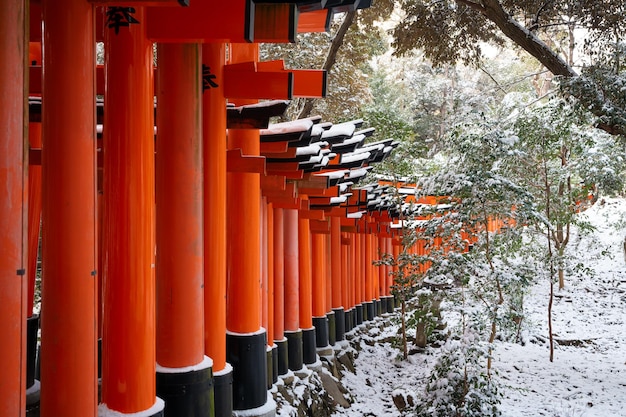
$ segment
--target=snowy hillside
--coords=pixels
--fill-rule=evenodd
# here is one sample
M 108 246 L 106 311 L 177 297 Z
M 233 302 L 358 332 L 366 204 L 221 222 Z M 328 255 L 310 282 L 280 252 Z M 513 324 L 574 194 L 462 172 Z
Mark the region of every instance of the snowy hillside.
M 603 417 L 626 416 L 626 274 L 626 265 L 624 253 L 624 240 L 626 233 L 626 199 L 603 199 L 583 213 L 597 229 L 584 237 L 575 233 L 569 247 L 570 253 L 575 253 L 591 271 L 583 277 L 568 277 L 565 290 L 556 291 L 553 309 L 553 326 L 556 342 L 554 363 L 549 361 L 547 314 L 549 283 L 539 281 L 533 285 L 525 300 L 526 322 L 523 334 L 524 345 L 496 341 L 494 367 L 503 397 L 500 408 L 504 417 L 550 416 L 555 417 Z M 426 352 L 412 354 L 407 361 L 398 360 L 400 352 L 390 344 L 397 331 L 388 318 L 379 317 L 367 333 L 361 336 L 355 374 L 345 372 L 343 383 L 349 389 L 354 402 L 349 409 L 340 409 L 333 415 L 346 417 L 361 416 L 396 416 L 411 415 L 410 411 L 400 412 L 393 398 L 401 405 L 398 397 L 420 397 L 439 348 L 429 348 Z

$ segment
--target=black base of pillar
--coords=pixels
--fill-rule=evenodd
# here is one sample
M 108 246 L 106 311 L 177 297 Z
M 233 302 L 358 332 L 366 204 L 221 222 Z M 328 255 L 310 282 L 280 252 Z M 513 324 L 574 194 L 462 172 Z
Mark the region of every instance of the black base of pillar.
M 354 327 L 354 308 L 348 310 L 344 312 L 345 318 L 345 332 L 347 333 L 351 331 Z
M 326 316 L 321 317 L 313 317 L 313 324 L 315 328 L 316 343 L 316 347 L 320 348 L 328 346 L 329 342 L 329 331 L 328 320 Z
M 302 369 L 303 365 L 303 346 L 302 333 L 301 329 L 296 331 L 285 331 L 284 333 L 287 339 L 288 343 L 288 366 L 290 370 L 295 371 Z
M 387 301 L 388 301 L 386 296 L 381 296 L 380 298 L 381 306 L 381 310 L 379 311 L 379 315 L 385 314 L 387 311 Z
M 156 393 L 159 398 L 163 399 L 165 403 L 164 414 L 165 417 L 197 417 L 210 415 L 214 415 L 214 397 L 212 368 L 209 366 L 203 369 L 187 372 L 179 373 L 159 372 L 157 369 L 156 378 Z
M 267 375 L 267 387 L 268 391 L 272 387 L 273 383 L 273 362 L 272 349 L 268 346 L 266 349 L 266 353 Z
M 227 362 L 233 366 L 233 410 L 247 410 L 260 407 L 267 402 L 267 395 L 266 332 L 263 330 L 253 334 L 245 334 L 227 333 L 226 342 Z
M 374 319 L 375 315 L 375 307 L 374 302 L 370 301 L 364 303 L 364 320 L 366 321 L 370 321 Z
M 316 343 L 316 331 L 315 327 L 308 329 L 302 329 L 303 351 L 303 360 L 304 364 L 308 365 L 313 364 L 317 362 Z
M 272 383 L 276 383 L 278 380 L 278 348 L 276 344 L 275 343 L 271 350 L 272 362 Z
M 356 315 L 356 319 L 355 323 L 357 326 L 362 324 L 364 320 L 364 312 L 363 305 L 361 304 L 359 304 L 355 306 Z
M 335 314 L 335 335 L 336 341 L 341 341 L 345 339 L 345 313 L 343 307 L 332 309 Z
M 27 339 L 26 362 L 26 388 L 30 388 L 34 385 L 35 377 L 36 360 L 37 352 L 37 339 L 39 327 L 39 315 L 35 314 L 27 319 Z
M 328 321 L 328 326 L 329 334 L 328 332 L 329 341 L 329 345 L 334 345 L 336 342 L 336 318 L 335 313 L 336 312 L 332 311 L 326 314 L 326 316 Z
M 289 370 L 288 351 L 288 340 L 285 338 L 281 340 L 275 340 L 274 342 L 277 348 L 277 357 L 278 355 L 277 364 L 278 374 L 279 376 L 287 374 Z
M 376 306 L 376 315 L 378 316 L 382 315 L 383 311 L 383 308 L 382 299 L 377 299 L 379 300 L 375 300 Z
M 387 302 L 386 306 L 387 308 L 386 312 L 389 313 L 393 313 L 395 308 L 394 301 L 395 301 L 393 296 L 387 296 L 386 298 Z
M 214 384 L 214 401 L 215 417 L 232 417 L 233 407 L 233 374 L 231 365 L 227 365 L 227 368 L 215 374 L 213 378 Z

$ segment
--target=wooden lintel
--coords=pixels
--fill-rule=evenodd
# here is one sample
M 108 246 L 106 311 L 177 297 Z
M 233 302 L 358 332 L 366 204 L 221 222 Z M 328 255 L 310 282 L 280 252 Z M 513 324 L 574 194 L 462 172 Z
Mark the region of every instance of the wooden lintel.
M 323 234 L 330 234 L 330 224 L 331 223 L 326 220 L 321 220 L 311 219 L 309 223 L 310 224 L 310 228 L 312 233 Z
M 356 233 L 356 224 L 355 219 L 347 218 L 343 217 L 345 218 L 341 218 L 341 231 L 344 232 L 352 233 Z
M 285 99 L 289 100 L 293 98 L 293 92 L 294 78 L 292 72 L 278 71 L 266 72 L 257 70 L 257 63 L 253 62 L 231 64 L 224 66 L 224 96 L 231 99 Z
M 278 176 L 270 175 L 272 176 L 263 175 L 261 178 L 261 190 L 278 190 L 282 191 L 286 190 L 286 178 L 282 176 Z
M 274 208 L 293 209 L 300 209 L 300 198 L 292 198 L 285 196 L 273 196 L 267 198 L 269 204 L 271 202 Z
M 255 2 L 254 37 L 254 42 L 261 43 L 295 43 L 297 32 L 297 23 L 298 17 L 297 8 L 295 3 L 263 3 Z
M 328 188 L 308 188 L 300 186 L 299 185 L 298 190 L 299 193 L 317 197 L 317 196 L 322 197 L 336 197 L 340 195 L 339 191 L 339 187 L 335 186 Z
M 261 156 L 257 156 L 243 155 L 241 149 L 232 149 L 227 151 L 227 172 L 243 172 L 265 174 L 265 158 Z
M 260 72 L 288 72 L 293 74 L 293 97 L 304 98 L 322 98 L 326 97 L 327 87 L 327 73 L 325 70 L 299 69 L 285 69 L 284 65 L 284 61 L 280 60 L 274 61 L 257 62 L 257 70 Z
M 265 142 L 261 141 L 260 146 L 260 153 L 265 156 L 269 156 L 279 154 L 284 154 L 288 153 L 289 148 L 288 146 L 288 142 Z M 294 152 L 295 154 L 295 149 Z
M 282 172 L 280 171 L 290 172 L 297 171 L 299 167 L 299 163 L 297 162 L 270 162 L 272 163 L 268 163 L 268 168 L 269 170 Z
M 351 239 L 347 237 L 343 237 L 342 235 L 341 240 L 341 244 L 344 245 L 350 245 L 351 243 Z M 344 232 L 343 228 L 341 231 Z
M 326 221 L 327 219 L 323 210 L 308 210 L 301 209 L 299 212 L 300 217 L 306 219 L 314 220 L 319 221 Z
M 271 166 L 269 164 L 267 167 L 267 175 L 276 175 L 283 176 L 289 180 L 297 180 L 302 178 L 304 174 L 302 170 L 294 171 L 287 171 L 273 170 Z
M 246 43 L 254 41 L 255 2 L 251 0 L 240 0 L 218 1 L 190 1 L 189 7 L 167 8 L 163 7 L 153 8 L 148 8 L 146 20 L 148 38 L 156 42 L 214 42 L 218 41 Z
M 329 32 L 330 30 L 330 24 L 332 16 L 332 12 L 328 9 L 322 9 L 309 12 L 300 13 L 298 20 L 297 29 L 298 33 Z
M 263 195 L 267 197 L 271 197 L 276 196 L 278 197 L 283 196 L 295 198 L 297 195 L 295 188 L 292 184 L 286 184 L 285 189 L 282 190 L 278 189 L 266 188 L 262 188 Z

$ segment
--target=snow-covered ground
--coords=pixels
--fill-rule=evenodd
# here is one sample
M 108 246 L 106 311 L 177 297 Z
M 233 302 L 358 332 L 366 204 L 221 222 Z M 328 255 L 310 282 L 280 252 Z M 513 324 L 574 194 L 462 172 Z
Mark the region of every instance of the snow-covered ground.
M 504 417 L 550 416 L 555 417 L 603 417 L 626 416 L 626 273 L 624 241 L 626 233 L 626 199 L 606 199 L 600 201 L 583 213 L 597 229 L 589 235 L 583 236 L 575 233 L 569 247 L 570 253 L 576 254 L 592 272 L 582 277 L 568 277 L 565 290 L 556 291 L 553 309 L 553 329 L 556 341 L 554 362 L 549 362 L 549 353 L 547 323 L 549 282 L 536 282 L 525 299 L 526 323 L 523 338 L 525 345 L 496 341 L 494 365 L 503 397 L 500 408 Z M 398 329 L 388 318 L 377 318 L 375 324 L 361 339 L 355 374 L 345 372 L 343 383 L 350 391 L 354 401 L 350 408 L 338 410 L 334 415 L 338 417 L 373 416 L 401 416 L 411 414 L 400 412 L 392 399 L 394 392 L 419 397 L 424 388 L 430 370 L 436 359 L 437 349 L 411 355 L 407 361 L 398 360 L 399 350 L 391 346 L 391 340 Z

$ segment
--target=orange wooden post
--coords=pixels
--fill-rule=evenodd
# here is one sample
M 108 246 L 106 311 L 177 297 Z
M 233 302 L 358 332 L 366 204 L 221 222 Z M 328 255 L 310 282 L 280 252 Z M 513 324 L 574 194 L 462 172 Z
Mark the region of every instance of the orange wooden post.
M 274 312 L 274 278 L 275 274 L 274 267 L 274 211 L 272 203 L 267 203 L 266 209 L 266 229 L 267 237 L 265 245 L 266 249 L 267 275 L 267 300 L 264 307 L 264 314 L 267 314 L 267 323 L 268 361 L 268 385 L 270 386 L 278 381 L 278 350 L 274 340 L 275 323 Z
M 298 211 L 294 209 L 283 209 L 284 233 L 284 334 L 287 339 L 288 355 L 288 366 L 290 370 L 296 371 L 302 369 L 303 363 L 303 355 L 302 332 L 300 328 L 299 279 Z
M 228 209 L 227 226 L 227 361 L 233 365 L 233 410 L 246 410 L 266 408 L 271 410 L 275 409 L 275 403 L 268 396 L 266 385 L 267 377 L 266 354 L 266 331 L 261 326 L 261 310 L 260 253 L 260 208 L 261 200 L 259 173 L 233 172 L 227 174 L 227 205 Z M 231 129 L 228 133 L 228 149 L 240 149 L 244 155 L 256 156 L 260 155 L 260 140 L 258 130 L 237 130 Z M 230 49 L 231 61 L 235 63 L 254 61 L 258 60 L 258 44 L 232 44 Z M 234 104 L 251 104 L 255 101 L 243 99 Z
M 38 402 L 40 387 L 39 381 L 35 379 L 36 355 L 39 324 L 39 315 L 33 312 L 34 304 L 35 282 L 36 281 L 39 241 L 41 228 L 42 191 L 41 186 L 41 165 L 30 165 L 28 169 L 28 252 L 27 279 L 28 283 L 27 326 L 27 362 L 26 366 L 27 372 L 26 376 L 27 398 L 27 407 L 32 402 Z M 41 123 L 29 123 L 28 132 L 30 148 L 42 148 L 42 134 Z
M 330 346 L 335 345 L 336 341 L 335 314 L 332 308 L 332 282 L 331 267 L 332 269 L 331 261 L 332 257 L 331 252 L 331 234 L 327 233 L 325 241 L 325 245 L 326 249 L 325 253 L 326 265 L 326 315 L 328 323 L 329 333 L 328 337 Z
M 202 47 L 203 101 L 202 105 L 204 172 L 204 334 L 205 354 L 213 360 L 215 417 L 230 417 L 232 413 L 232 366 L 226 362 L 226 276 L 227 257 L 226 234 L 227 164 L 226 154 L 227 150 L 226 133 L 226 100 L 224 96 L 223 71 L 226 59 L 226 43 L 205 43 Z
M 156 268 L 156 356 L 157 366 L 156 383 L 157 395 L 165 401 L 165 416 L 193 416 L 213 413 L 212 361 L 204 355 L 203 224 L 202 143 L 201 90 L 202 86 L 201 67 L 201 45 L 194 43 L 166 43 L 158 45 L 157 54 L 159 60 L 156 89 L 157 112 L 156 117 L 157 136 L 156 145 L 156 241 L 157 245 Z
M 77 416 L 86 417 L 95 415 L 97 406 L 97 378 L 96 241 L 96 130 L 94 113 L 95 93 L 95 47 L 93 6 L 81 0 L 43 1 L 44 33 L 44 63 L 43 95 L 47 101 L 42 116 L 43 142 L 45 146 L 42 151 L 42 208 L 43 222 L 42 267 L 45 274 L 42 292 L 42 310 L 46 312 L 41 321 L 42 334 L 41 357 L 41 416 Z
M 274 275 L 273 279 L 274 287 L 274 298 L 273 302 L 274 316 L 274 341 L 277 347 L 277 357 L 276 359 L 278 375 L 284 375 L 289 372 L 288 363 L 288 351 L 287 340 L 284 333 L 285 327 L 285 279 L 285 258 L 284 235 L 284 223 L 283 214 L 284 210 L 281 208 L 273 208 L 273 226 L 274 248 L 273 253 Z
M 2 189 L 0 201 L 0 252 L 0 321 L 3 325 L 0 355 L 0 415 L 24 417 L 26 409 L 26 337 L 27 297 L 28 287 L 26 274 L 27 260 L 25 232 L 27 225 L 25 200 L 27 163 L 24 140 L 25 126 L 25 70 L 26 48 L 25 23 L 25 1 L 13 0 L 4 3 L 0 19 L 0 56 L 3 62 L 0 66 L 0 116 L 2 120 L 2 127 L 0 131 L 0 182 Z
M 103 165 L 103 227 L 102 250 L 104 273 L 103 303 L 104 309 L 102 351 L 102 396 L 101 413 L 117 412 L 121 415 L 139 413 L 143 416 L 162 415 L 164 403 L 155 395 L 155 361 L 154 210 L 154 129 L 152 44 L 145 38 L 145 8 L 135 8 L 131 17 L 139 23 L 117 28 L 113 26 L 105 31 L 105 77 L 107 86 L 105 91 L 104 136 L 105 150 Z M 106 8 L 108 19 L 113 19 L 116 13 L 130 13 L 130 9 Z M 48 144 L 48 135 L 43 142 Z
M 350 305 L 349 296 L 349 286 L 348 281 L 349 267 L 348 269 L 349 261 L 349 247 L 345 233 L 341 233 L 341 275 L 342 297 L 342 305 L 344 308 L 344 328 L 346 333 L 353 329 L 352 321 L 353 311 Z
M 380 303 L 380 307 L 379 314 L 386 313 L 387 309 L 386 302 L 387 304 L 386 291 L 387 278 L 386 275 L 386 268 L 384 264 L 380 264 L 377 268 L 378 275 L 377 286 L 379 299 Z M 384 236 L 379 235 L 377 238 L 378 244 L 378 250 L 375 259 L 381 261 L 383 257 L 386 252 L 386 241 Z
M 262 196 L 260 208 L 261 218 L 260 228 L 261 246 L 261 255 L 260 259 L 261 263 L 261 325 L 267 332 L 266 360 L 267 370 L 267 388 L 271 389 L 273 382 L 273 373 L 272 350 L 271 346 L 273 343 L 271 332 L 269 330 L 270 325 L 269 320 L 269 280 L 270 272 L 269 247 L 268 243 L 270 239 L 268 224 L 268 205 L 266 196 Z
M 303 360 L 304 364 L 309 365 L 314 364 L 317 360 L 315 336 L 315 329 L 312 319 L 312 276 L 311 253 L 311 237 L 310 222 L 308 218 L 300 215 L 298 221 L 298 254 L 299 276 L 299 324 L 302 332 L 303 350 Z
M 387 313 L 393 313 L 395 305 L 394 298 L 392 294 L 393 278 L 393 271 L 391 265 L 385 265 L 386 281 L 386 290 L 387 304 L 386 302 L 387 309 Z M 385 253 L 389 256 L 393 256 L 393 243 L 392 245 L 393 238 L 389 236 L 385 240 Z
M 341 265 L 342 261 L 341 254 L 341 217 L 331 217 L 330 233 L 330 247 L 331 255 L 330 260 L 331 266 L 332 292 L 332 310 L 334 314 L 335 341 L 342 341 L 345 337 L 345 311 L 343 306 Z M 333 318 L 329 317 L 331 332 L 333 327 Z
M 315 328 L 316 346 L 319 349 L 324 349 L 325 353 L 329 344 L 329 337 L 328 320 L 326 316 L 328 309 L 326 301 L 326 293 L 327 261 L 326 257 L 327 247 L 326 243 L 327 239 L 327 235 L 320 233 L 313 233 L 311 245 L 312 269 L 312 306 L 313 324 Z
M 372 320 L 376 314 L 376 309 L 374 303 L 374 295 L 372 291 L 372 283 L 374 279 L 372 268 L 372 235 L 366 232 L 362 235 L 365 243 L 363 254 L 364 254 L 363 265 L 365 278 L 364 289 L 365 295 L 364 302 L 367 320 Z
M 353 233 L 354 237 L 354 254 L 355 258 L 354 263 L 355 289 L 354 287 L 355 298 L 356 318 L 356 324 L 358 325 L 362 324 L 365 318 L 364 313 L 365 315 L 363 300 L 363 285 L 364 281 L 363 258 L 363 242 L 361 233 Z

